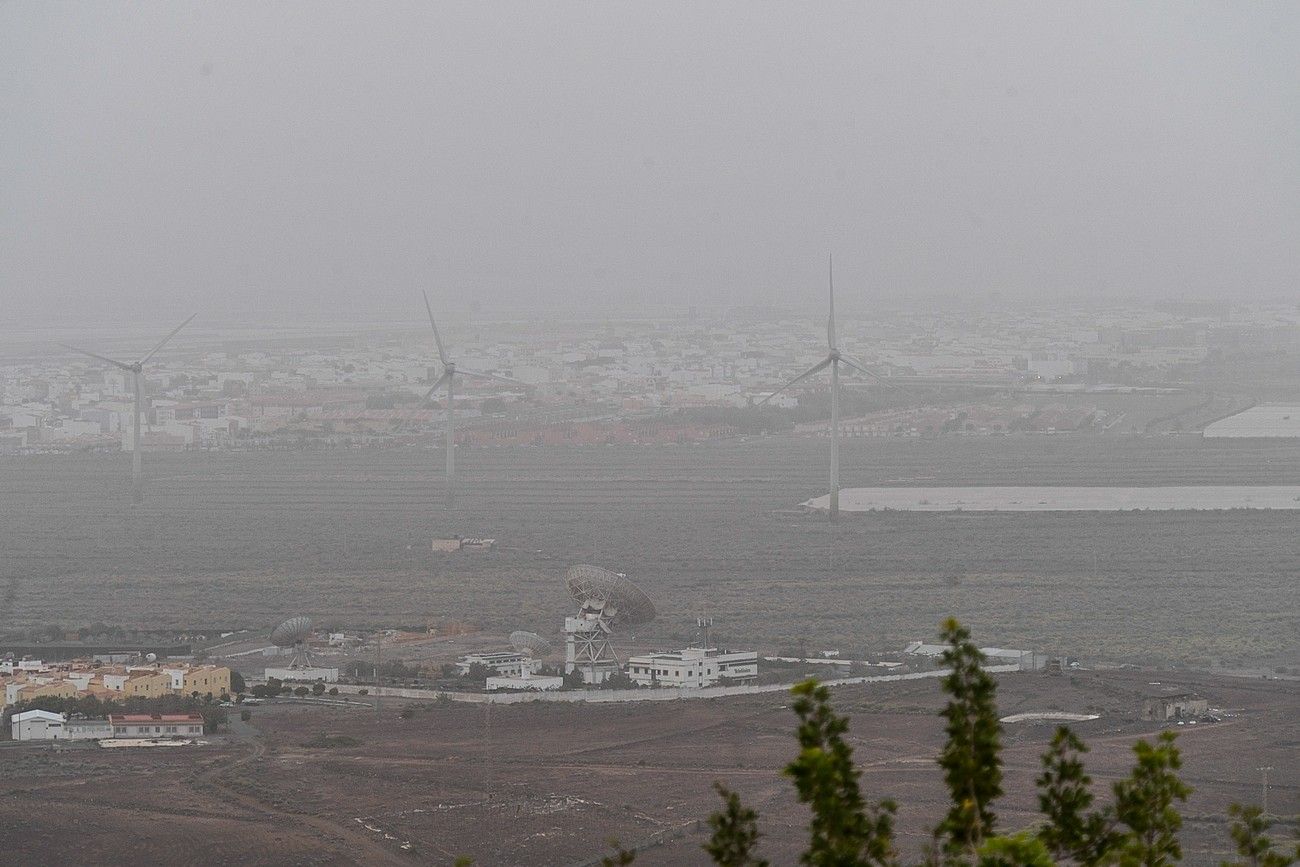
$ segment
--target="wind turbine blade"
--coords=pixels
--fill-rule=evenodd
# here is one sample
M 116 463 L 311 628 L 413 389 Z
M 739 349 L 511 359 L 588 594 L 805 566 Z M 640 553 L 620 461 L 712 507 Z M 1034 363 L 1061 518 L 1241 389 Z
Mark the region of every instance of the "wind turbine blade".
M 113 359 L 72 346 L 68 344 L 60 343 L 59 345 L 65 348 L 113 365 L 121 369 L 130 371 L 132 369 L 130 364 Z
M 196 317 L 197 313 L 193 314 L 173 330 L 165 337 L 146 355 L 140 360 L 139 364 L 144 364 L 166 345 L 173 337 Z
M 834 297 L 833 280 L 833 254 L 828 254 L 829 301 L 828 332 L 828 348 L 833 352 L 836 348 L 836 339 Z
M 842 363 L 887 387 L 896 390 L 906 393 L 908 391 L 889 381 L 889 379 L 868 369 L 862 362 L 841 352 L 840 359 Z
M 428 297 L 426 292 L 422 289 L 422 293 L 434 335 L 440 359 L 444 365 L 449 363 L 434 317 Z
M 828 357 L 808 370 L 787 382 L 762 400 L 758 405 L 765 405 L 775 397 L 797 383 L 818 373 L 828 367 L 833 361 L 833 357 Z
M 431 398 L 443 385 L 449 381 L 450 377 L 448 373 L 444 372 L 435 382 L 427 393 L 426 398 Z
M 463 368 L 457 367 L 456 374 L 480 379 L 493 380 L 508 384 L 526 387 L 525 383 L 511 378 L 493 374 L 469 370 Z

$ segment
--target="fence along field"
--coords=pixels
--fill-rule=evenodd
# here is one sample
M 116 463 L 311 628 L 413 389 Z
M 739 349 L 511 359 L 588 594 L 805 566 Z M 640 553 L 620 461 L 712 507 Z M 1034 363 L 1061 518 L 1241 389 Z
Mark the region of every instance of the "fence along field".
M 993 643 L 1104 658 L 1209 664 L 1295 664 L 1300 623 L 1294 579 L 1300 558 L 1300 516 L 1295 512 L 874 513 L 847 517 L 837 527 L 795 505 L 824 492 L 827 442 L 821 440 L 783 437 L 692 446 L 468 449 L 458 456 L 463 486 L 456 514 L 441 511 L 440 451 L 429 449 L 155 455 L 146 506 L 125 512 L 118 508 L 130 458 L 119 455 L 12 457 L 0 460 L 0 621 L 11 627 L 99 621 L 145 625 L 271 625 L 286 612 L 356 623 L 468 621 L 492 630 L 553 629 L 569 608 L 558 577 L 571 562 L 598 562 L 633 573 L 667 613 L 640 640 L 678 643 L 692 637 L 693 614 L 708 606 L 719 642 L 736 638 L 781 650 L 818 631 L 841 649 L 885 649 L 931 633 L 942 616 L 955 613 Z M 855 441 L 844 444 L 844 485 L 1300 484 L 1300 445 L 1206 442 L 1197 437 L 1122 438 L 1031 437 Z M 427 540 L 452 533 L 495 536 L 502 548 L 489 556 L 433 556 Z

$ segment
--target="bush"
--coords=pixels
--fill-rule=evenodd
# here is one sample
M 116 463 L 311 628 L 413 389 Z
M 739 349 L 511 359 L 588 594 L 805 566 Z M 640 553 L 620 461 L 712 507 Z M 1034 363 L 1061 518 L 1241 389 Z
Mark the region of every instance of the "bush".
M 308 695 L 310 691 L 306 686 L 299 686 L 293 690 L 293 694 L 299 697 L 304 697 Z

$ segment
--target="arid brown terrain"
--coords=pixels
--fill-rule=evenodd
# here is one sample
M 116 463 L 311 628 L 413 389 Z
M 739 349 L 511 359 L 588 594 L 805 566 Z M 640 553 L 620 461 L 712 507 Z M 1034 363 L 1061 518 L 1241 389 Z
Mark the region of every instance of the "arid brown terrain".
M 793 716 L 784 693 L 724 699 L 608 705 L 537 703 L 507 706 L 417 705 L 403 717 L 403 703 L 387 700 L 381 710 L 324 708 L 295 702 L 255 708 L 253 722 L 205 747 L 118 750 L 5 746 L 0 752 L 0 840 L 11 863 L 448 864 L 463 854 L 481 865 L 581 864 L 606 851 L 610 837 L 639 850 L 638 864 L 701 864 L 704 818 L 717 806 L 712 781 L 727 782 L 761 811 L 765 855 L 778 865 L 795 862 L 806 816 L 779 770 L 793 756 Z M 1260 767 L 1271 766 L 1270 811 L 1287 816 L 1300 809 L 1300 767 L 1296 762 L 1300 683 L 1136 671 L 1003 675 L 998 680 L 1002 714 L 1051 710 L 1100 713 L 1102 718 L 1075 726 L 1093 748 L 1088 760 L 1100 793 L 1129 769 L 1132 741 L 1159 729 L 1137 719 L 1140 700 L 1154 682 L 1198 692 L 1224 712 L 1222 722 L 1178 726 L 1186 780 L 1195 787 L 1182 836 L 1189 864 L 1216 864 L 1230 845 L 1224 811 L 1232 801 L 1259 801 Z M 851 736 L 868 796 L 897 798 L 901 845 L 914 859 L 942 808 L 943 789 L 934 758 L 942 740 L 939 684 L 932 680 L 835 688 L 835 704 L 852 716 Z M 1024 827 L 1035 821 L 1034 776 L 1053 723 L 1005 724 L 1006 795 L 997 806 L 1004 828 Z M 321 735 L 356 738 L 357 746 L 304 746 Z

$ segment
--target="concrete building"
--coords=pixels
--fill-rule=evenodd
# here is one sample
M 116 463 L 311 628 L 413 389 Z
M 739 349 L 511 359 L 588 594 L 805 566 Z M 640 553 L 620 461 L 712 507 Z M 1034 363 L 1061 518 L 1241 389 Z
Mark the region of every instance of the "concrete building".
M 990 665 L 1018 665 L 1020 669 L 1026 671 L 1043 669 L 1051 656 L 1036 651 L 990 647 L 984 647 L 979 649 L 986 658 L 986 663 Z M 929 644 L 919 641 L 912 641 L 905 647 L 903 653 L 907 655 L 927 657 L 938 661 L 944 652 L 950 649 L 948 645 Z
M 1195 719 L 1207 714 L 1209 710 L 1208 701 L 1193 693 L 1170 693 L 1143 697 L 1142 718 L 1146 720 L 1161 721 Z
M 497 690 L 533 690 L 542 691 L 557 690 L 562 688 L 564 681 L 562 677 L 556 676 L 539 676 L 527 672 L 521 676 L 489 676 L 486 680 L 486 689 L 490 691 Z
M 134 714 L 110 715 L 109 722 L 112 728 L 112 736 L 116 738 L 158 738 L 199 736 L 203 734 L 203 718 L 200 714 L 189 713 L 185 714 Z
M 625 672 L 639 685 L 654 685 L 682 687 L 703 687 L 723 683 L 739 683 L 751 680 L 757 677 L 757 653 L 753 651 L 721 651 L 715 648 L 687 648 L 678 652 L 654 653 L 629 657 Z
M 525 654 L 515 651 L 492 652 L 468 654 L 459 658 L 457 665 L 460 675 L 467 675 L 473 665 L 478 664 L 485 666 L 497 676 L 510 677 L 521 677 L 526 672 L 535 673 L 540 666 L 540 662 Z
M 68 740 L 98 740 L 113 738 L 113 730 L 111 724 L 105 719 L 91 719 L 79 720 L 73 719 L 65 722 L 65 728 Z
M 43 710 L 32 710 L 12 715 L 11 721 L 11 739 L 18 741 L 67 739 L 64 727 L 65 720 L 61 714 Z
M 315 667 L 291 668 L 268 668 L 264 670 L 264 675 L 267 680 L 273 678 L 286 682 L 304 682 L 308 683 L 321 682 L 332 683 L 338 681 L 339 669 L 335 668 Z

